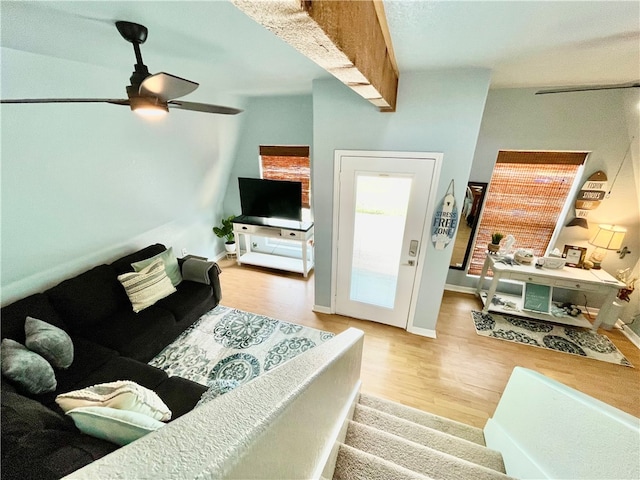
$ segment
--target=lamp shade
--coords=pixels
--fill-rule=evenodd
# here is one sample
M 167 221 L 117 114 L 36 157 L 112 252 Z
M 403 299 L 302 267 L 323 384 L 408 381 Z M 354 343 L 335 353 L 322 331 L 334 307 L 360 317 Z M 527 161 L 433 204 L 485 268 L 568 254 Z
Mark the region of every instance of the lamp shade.
M 597 247 L 609 250 L 619 250 L 622 246 L 623 241 L 626 233 L 626 228 L 613 225 L 608 225 L 600 224 L 595 236 L 589 243 Z

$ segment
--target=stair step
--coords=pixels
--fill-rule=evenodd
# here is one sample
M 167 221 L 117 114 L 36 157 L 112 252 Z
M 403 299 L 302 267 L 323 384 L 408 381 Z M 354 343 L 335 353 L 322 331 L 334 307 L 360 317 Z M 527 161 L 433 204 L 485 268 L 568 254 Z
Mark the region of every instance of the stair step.
M 335 480 L 433 480 L 428 477 L 415 472 L 378 457 L 340 443 L 333 479 Z
M 470 441 L 397 417 L 361 404 L 357 404 L 354 412 L 353 421 L 361 423 L 398 436 L 413 442 L 494 470 L 505 474 L 502 457 L 500 453 Z
M 443 480 L 471 479 L 478 480 L 505 480 L 511 478 L 504 474 L 496 471 L 419 444 L 390 433 L 356 422 L 350 421 L 345 440 L 345 444 L 352 447 L 426 476 Z
M 361 393 L 359 403 L 361 404 L 424 426 L 485 446 L 484 434 L 482 429 L 459 422 L 410 407 L 367 394 Z

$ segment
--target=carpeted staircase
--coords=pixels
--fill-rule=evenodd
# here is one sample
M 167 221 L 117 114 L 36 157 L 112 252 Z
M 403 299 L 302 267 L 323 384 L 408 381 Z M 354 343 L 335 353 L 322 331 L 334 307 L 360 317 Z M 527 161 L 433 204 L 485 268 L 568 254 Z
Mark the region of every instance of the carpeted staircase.
M 501 454 L 484 446 L 484 437 L 482 429 L 470 426 L 399 404 L 361 393 L 359 402 L 355 407 L 353 419 L 349 421 L 345 442 L 340 445 L 333 480 L 362 480 L 459 479 L 489 480 L 512 478 L 506 475 Z

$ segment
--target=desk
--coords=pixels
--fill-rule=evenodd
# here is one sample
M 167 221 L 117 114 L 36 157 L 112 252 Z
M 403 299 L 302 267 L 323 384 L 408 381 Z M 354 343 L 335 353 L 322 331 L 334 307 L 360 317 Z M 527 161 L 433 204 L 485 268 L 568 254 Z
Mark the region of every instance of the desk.
M 306 277 L 314 265 L 313 252 L 313 240 L 314 232 L 313 223 L 269 218 L 241 216 L 232 219 L 235 240 L 237 248 L 237 265 L 248 264 L 301 273 Z M 299 242 L 302 249 L 302 259 L 282 255 L 254 252 L 251 248 L 251 235 L 272 238 L 285 239 Z M 245 239 L 245 249 L 244 253 L 240 251 L 240 237 Z
M 589 328 L 596 330 L 603 323 L 608 326 L 614 325 L 616 319 L 606 318 L 609 308 L 613 303 L 620 288 L 626 285 L 603 270 L 585 270 L 566 266 L 561 269 L 552 269 L 536 268 L 534 264 L 528 265 L 510 265 L 499 262 L 503 257 L 491 255 L 487 255 L 483 267 L 476 291 L 484 303 L 483 313 L 491 310 L 509 314 L 524 316 Z M 500 280 L 510 280 L 586 292 L 596 292 L 607 295 L 593 325 L 585 317 L 557 317 L 547 314 L 521 310 L 520 297 L 509 296 L 509 300 L 517 304 L 516 309 L 505 310 L 492 304 Z M 493 271 L 494 275 L 489 289 L 485 295 L 482 291 L 483 282 L 489 268 Z

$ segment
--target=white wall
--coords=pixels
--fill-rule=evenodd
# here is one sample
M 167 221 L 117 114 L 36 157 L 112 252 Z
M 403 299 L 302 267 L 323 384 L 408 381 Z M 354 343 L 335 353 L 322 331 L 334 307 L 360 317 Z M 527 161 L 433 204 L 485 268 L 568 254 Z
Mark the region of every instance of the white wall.
M 469 181 L 489 181 L 498 151 L 502 149 L 531 150 L 567 150 L 591 152 L 585 165 L 584 178 L 579 180 L 580 186 L 586 177 L 599 170 L 604 171 L 612 182 L 631 141 L 634 117 L 637 125 L 639 94 L 620 90 L 544 95 L 534 95 L 536 89 L 499 89 L 489 91 Z M 629 229 L 625 241 L 632 253 L 621 260 L 614 252 L 610 252 L 603 263 L 603 268 L 613 275 L 618 269 L 633 267 L 640 257 L 640 220 L 638 178 L 638 156 L 633 159 L 629 157 L 625 161 L 609 198 L 588 215 L 589 230 L 576 226 L 563 228 L 555 246 L 562 250 L 565 244 L 588 247 L 588 256 L 594 248 L 587 243 L 594 236 L 598 223 L 616 223 Z M 446 283 L 462 286 L 476 287 L 477 277 L 467 277 L 464 271 L 450 270 Z M 600 297 L 590 296 L 587 303 L 591 306 L 599 306 Z M 567 216 L 560 221 L 565 226 L 575 215 L 572 208 Z M 583 305 L 584 297 L 574 299 Z
M 489 83 L 489 72 L 481 69 L 464 69 L 458 70 L 402 74 L 399 85 L 397 111 L 393 113 L 382 113 L 343 85 L 331 80 L 314 82 L 313 94 L 314 135 L 312 176 L 314 197 L 313 204 L 316 238 L 315 305 L 328 308 L 331 304 L 332 220 L 333 212 L 333 173 L 334 151 L 340 149 L 443 152 L 444 158 L 437 194 L 438 201 L 444 196 L 451 179 L 455 179 L 457 197 L 462 198 L 470 169 Z M 452 247 L 437 252 L 427 240 L 427 252 L 417 304 L 414 326 L 434 331 L 436 323 Z
M 216 251 L 217 239 L 210 230 L 220 213 L 241 116 L 227 117 L 177 111 L 156 122 L 138 117 L 126 107 L 103 104 L 53 105 L 3 105 L 0 111 L 2 115 L 2 195 L 1 280 L 3 304 L 45 288 L 94 265 L 155 242 L 211 257 Z M 88 91 L 87 82 L 97 82 L 96 92 L 103 88 L 100 82 L 111 78 L 111 71 L 98 67 L 93 68 L 71 62 L 2 49 L 2 98 L 31 97 L 30 87 L 12 79 L 40 79 L 42 96 L 57 94 L 47 88 L 47 74 L 79 79 L 79 96 Z M 115 86 L 121 86 L 123 80 L 118 78 Z

